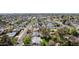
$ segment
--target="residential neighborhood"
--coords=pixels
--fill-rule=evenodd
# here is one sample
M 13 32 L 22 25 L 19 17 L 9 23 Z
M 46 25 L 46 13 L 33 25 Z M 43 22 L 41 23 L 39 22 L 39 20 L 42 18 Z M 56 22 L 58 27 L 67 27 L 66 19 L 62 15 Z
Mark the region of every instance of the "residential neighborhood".
M 53 13 L 49 14 L 51 13 L 43 14 L 39 14 L 40 13 L 36 14 L 0 14 L 0 46 L 78 46 L 79 44 L 79 14 L 51 14 Z

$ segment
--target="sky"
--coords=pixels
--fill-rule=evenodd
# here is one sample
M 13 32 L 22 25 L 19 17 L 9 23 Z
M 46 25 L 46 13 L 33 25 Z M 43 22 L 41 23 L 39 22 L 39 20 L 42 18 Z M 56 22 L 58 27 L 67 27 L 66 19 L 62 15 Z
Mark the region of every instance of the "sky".
M 79 13 L 79 9 L 78 4 L 79 6 L 78 0 L 0 0 L 0 13 Z

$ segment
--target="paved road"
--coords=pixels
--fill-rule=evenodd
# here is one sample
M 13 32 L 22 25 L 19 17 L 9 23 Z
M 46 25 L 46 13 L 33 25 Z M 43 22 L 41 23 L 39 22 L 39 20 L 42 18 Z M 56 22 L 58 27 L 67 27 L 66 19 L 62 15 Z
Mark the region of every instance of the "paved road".
M 27 34 L 28 29 L 32 27 L 30 24 L 28 25 L 27 26 L 20 34 L 19 36 L 18 34 L 18 38 L 17 42 L 18 42 L 17 46 L 21 46 L 24 45 L 23 40 L 23 39 Z

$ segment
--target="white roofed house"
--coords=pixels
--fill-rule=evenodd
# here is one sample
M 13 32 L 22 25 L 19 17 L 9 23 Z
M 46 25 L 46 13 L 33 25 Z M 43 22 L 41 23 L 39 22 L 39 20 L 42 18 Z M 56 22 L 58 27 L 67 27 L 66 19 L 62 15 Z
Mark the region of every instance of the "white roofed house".
M 16 34 L 16 32 L 13 32 L 5 34 L 8 35 L 10 37 L 14 37 Z
M 34 32 L 32 33 L 31 44 L 34 45 L 40 45 L 40 43 L 42 40 L 40 36 L 41 34 L 38 32 Z

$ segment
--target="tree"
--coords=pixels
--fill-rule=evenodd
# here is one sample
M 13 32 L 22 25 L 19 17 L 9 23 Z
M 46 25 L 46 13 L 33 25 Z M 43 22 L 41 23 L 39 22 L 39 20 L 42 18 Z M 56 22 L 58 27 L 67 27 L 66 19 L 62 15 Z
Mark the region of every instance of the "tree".
M 41 42 L 40 42 L 42 46 L 47 46 L 48 44 L 48 42 L 44 39 L 43 38 Z
M 25 45 L 30 44 L 30 40 L 31 41 L 29 36 L 25 36 L 23 39 L 23 41 Z
M 17 44 L 17 38 L 13 37 L 11 40 L 11 42 L 13 45 Z
M 1 37 L 0 44 L 2 46 L 6 46 L 13 45 L 11 41 L 11 38 L 6 35 L 4 35 Z

